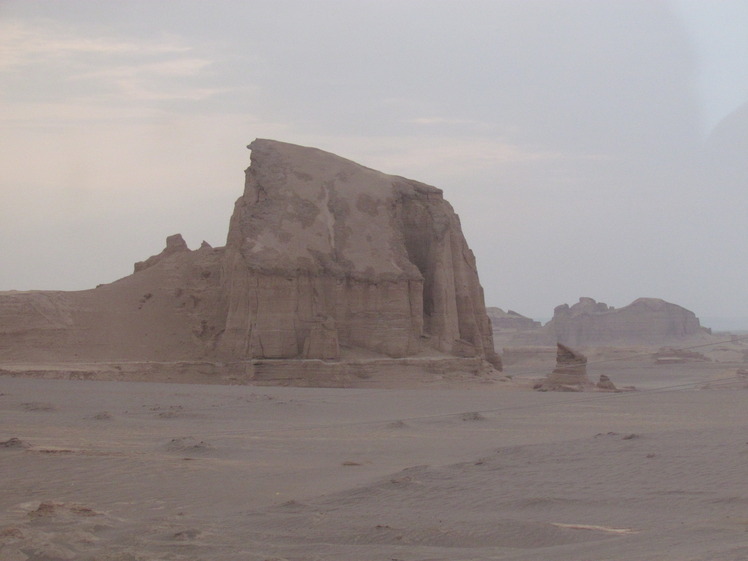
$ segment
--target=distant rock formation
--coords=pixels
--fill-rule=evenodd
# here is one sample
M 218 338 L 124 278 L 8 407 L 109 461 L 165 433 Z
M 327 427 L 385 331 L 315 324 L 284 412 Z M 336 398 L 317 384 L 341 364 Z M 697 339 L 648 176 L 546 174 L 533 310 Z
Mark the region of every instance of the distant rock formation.
M 627 344 L 658 345 L 669 342 L 679 341 L 701 335 L 709 335 L 709 330 L 701 327 L 698 319 L 694 313 L 680 306 L 656 298 L 639 298 L 626 307 L 616 309 L 593 299 L 584 297 L 571 307 L 565 304 L 555 308 L 553 319 L 543 328 L 547 338 L 570 346 L 588 346 L 612 344 Z
M 579 351 L 559 343 L 556 348 L 556 367 L 546 378 L 534 385 L 533 389 L 540 391 L 571 392 L 583 392 L 590 391 L 607 392 L 630 391 L 636 390 L 633 386 L 628 386 L 620 391 L 606 374 L 601 374 L 597 383 L 593 384 L 587 374 L 587 357 Z
M 487 307 L 487 313 L 492 325 L 494 331 L 510 329 L 515 330 L 527 330 L 541 328 L 541 323 L 518 313 L 512 310 L 505 311 L 500 308 L 494 307 Z
M 251 145 L 251 165 L 246 171 L 245 191 L 235 204 L 225 247 L 213 248 L 206 243 L 192 252 L 179 234 L 168 237 L 164 251 L 136 264 L 132 275 L 89 291 L 0 293 L 0 358 L 59 360 L 195 360 L 300 359 L 345 360 L 351 358 L 458 357 L 487 362 L 500 369 L 474 258 L 463 236 L 459 219 L 439 189 L 400 177 L 383 174 L 320 150 L 268 140 L 255 140 Z
M 601 374 L 597 383 L 596 388 L 603 391 L 617 391 L 617 387 L 615 385 L 607 375 Z

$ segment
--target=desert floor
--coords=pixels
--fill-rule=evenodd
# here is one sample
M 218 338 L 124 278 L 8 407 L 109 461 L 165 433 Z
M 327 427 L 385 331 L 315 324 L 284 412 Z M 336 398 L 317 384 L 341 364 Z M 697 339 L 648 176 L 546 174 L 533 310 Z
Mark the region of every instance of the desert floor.
M 529 391 L 523 383 L 534 373 L 532 368 L 516 369 L 514 382 L 479 385 L 471 389 L 330 389 L 58 380 L 0 376 L 0 558 L 4 561 L 112 560 L 125 561 L 156 560 L 465 560 L 646 561 L 743 560 L 748 558 L 748 392 L 735 376 L 735 365 L 713 363 L 655 366 L 649 360 L 591 364 L 591 377 L 607 372 L 617 385 L 635 385 L 640 391 L 617 393 L 544 393 Z

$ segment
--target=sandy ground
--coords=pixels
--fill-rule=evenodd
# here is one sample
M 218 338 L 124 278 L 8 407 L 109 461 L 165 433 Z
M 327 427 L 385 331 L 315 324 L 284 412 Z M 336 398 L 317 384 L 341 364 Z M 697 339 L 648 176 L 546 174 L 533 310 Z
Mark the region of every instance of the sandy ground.
M 648 561 L 743 560 L 748 558 L 748 391 L 734 379 L 735 367 L 715 363 L 657 366 L 643 360 L 590 365 L 591 377 L 607 372 L 618 385 L 636 384 L 640 391 L 623 393 L 544 393 L 522 390 L 522 377 L 533 369 L 516 369 L 514 384 L 496 384 L 470 389 L 336 389 L 164 384 L 0 377 L 0 557 L 3 561 L 122 560 L 399 560 Z

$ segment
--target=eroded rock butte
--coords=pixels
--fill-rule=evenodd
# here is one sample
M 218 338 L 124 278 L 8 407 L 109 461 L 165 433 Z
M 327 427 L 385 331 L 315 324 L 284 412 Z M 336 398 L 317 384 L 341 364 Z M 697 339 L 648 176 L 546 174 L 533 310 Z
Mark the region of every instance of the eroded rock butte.
M 162 253 L 137 263 L 133 275 L 91 290 L 75 292 L 8 292 L 0 294 L 0 360 L 163 360 L 323 359 L 328 361 L 415 357 L 471 358 L 500 368 L 473 255 L 461 231 L 459 219 L 438 188 L 400 177 L 384 174 L 323 151 L 270 140 L 255 140 L 251 145 L 251 166 L 247 169 L 244 193 L 236 202 L 225 247 L 214 248 L 206 244 L 191 252 L 180 235 L 170 236 Z

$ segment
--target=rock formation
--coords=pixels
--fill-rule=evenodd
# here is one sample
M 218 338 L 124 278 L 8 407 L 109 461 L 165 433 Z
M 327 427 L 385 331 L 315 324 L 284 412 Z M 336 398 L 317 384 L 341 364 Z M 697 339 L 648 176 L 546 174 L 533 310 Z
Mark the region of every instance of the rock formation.
M 598 382 L 593 384 L 587 374 L 587 357 L 579 351 L 559 343 L 556 348 L 556 367 L 547 377 L 532 387 L 536 390 L 542 391 L 580 392 L 589 391 L 609 392 L 628 391 L 636 390 L 633 386 L 628 386 L 620 391 L 606 374 L 600 374 Z
M 0 294 L 0 359 L 181 361 L 186 360 L 311 359 L 334 360 L 448 356 L 483 360 L 500 369 L 473 255 L 461 232 L 459 219 L 437 188 L 400 177 L 383 174 L 323 151 L 269 140 L 256 140 L 249 146 L 252 151 L 243 195 L 236 202 L 225 247 L 213 248 L 206 243 L 192 252 L 179 234 L 168 237 L 164 251 L 134 265 L 135 273 L 118 281 L 81 292 L 13 292 Z
M 541 323 L 518 313 L 512 310 L 505 311 L 500 308 L 494 307 L 487 307 L 487 313 L 494 331 L 505 330 L 530 330 L 542 327 Z
M 596 388 L 603 391 L 617 391 L 617 387 L 615 385 L 607 375 L 601 374 L 597 383 Z
M 321 150 L 258 139 L 251 144 L 252 155 L 243 196 L 236 202 L 227 240 L 223 279 L 228 305 L 225 331 L 220 343 L 222 353 L 232 356 L 275 358 L 339 358 L 342 348 L 361 348 L 391 357 L 411 356 L 429 348 L 459 356 L 482 356 L 498 367 L 474 258 L 462 235 L 459 219 L 437 188 L 399 177 L 385 175 Z
M 586 389 L 590 389 L 594 386 L 589 379 L 586 371 L 587 359 L 585 355 L 564 345 L 559 343 L 557 346 L 556 368 L 548 375 L 544 381 L 534 387 L 541 391 L 583 391 Z
M 616 309 L 593 299 L 584 297 L 571 307 L 565 304 L 555 308 L 553 319 L 543 328 L 548 338 L 567 345 L 576 346 L 588 346 L 623 343 L 628 344 L 655 345 L 682 340 L 700 335 L 708 335 L 709 331 L 701 327 L 698 319 L 694 313 L 680 306 L 656 298 L 639 298 L 626 307 Z

